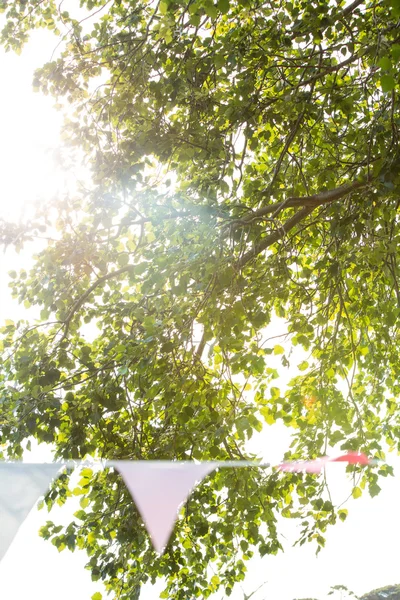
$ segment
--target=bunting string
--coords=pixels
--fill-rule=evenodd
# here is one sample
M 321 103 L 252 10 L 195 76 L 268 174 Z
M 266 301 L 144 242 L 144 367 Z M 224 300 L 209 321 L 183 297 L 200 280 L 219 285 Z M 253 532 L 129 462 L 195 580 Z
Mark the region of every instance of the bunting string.
M 113 467 L 119 472 L 142 518 L 156 552 L 162 554 L 171 536 L 177 517 L 180 506 L 186 501 L 196 485 L 217 468 L 241 468 L 245 467 L 274 468 L 284 473 L 293 473 L 304 472 L 319 475 L 329 462 L 342 462 L 355 465 L 371 465 L 379 462 L 359 452 L 349 452 L 334 458 L 322 457 L 312 460 L 286 462 L 273 466 L 269 463 L 250 461 L 208 461 L 196 463 L 189 461 L 117 461 L 107 460 L 100 463 L 103 468 Z M 65 462 L 46 463 L 0 462 L 0 560 L 4 557 L 20 526 L 39 498 L 45 494 L 51 483 L 63 469 L 97 465 L 96 461 L 63 461 Z

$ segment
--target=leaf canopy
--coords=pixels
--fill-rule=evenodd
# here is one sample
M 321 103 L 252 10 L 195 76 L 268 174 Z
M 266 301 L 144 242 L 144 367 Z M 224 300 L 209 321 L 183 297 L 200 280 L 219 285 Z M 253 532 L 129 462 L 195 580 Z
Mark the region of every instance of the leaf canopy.
M 4 24 L 0 39 L 5 48 L 20 51 L 34 28 L 43 27 L 66 33 L 60 55 L 37 70 L 33 86 L 55 97 L 66 118 L 64 141 L 90 168 L 94 182 L 84 191 L 62 197 L 24 233 L 3 224 L 0 231 L 3 243 L 33 239 L 36 226 L 56 231 L 55 240 L 37 255 L 33 270 L 10 273 L 12 295 L 23 305 L 40 309 L 40 321 L 6 321 L 1 330 L 1 442 L 4 457 L 20 457 L 29 438 L 55 445 L 55 457 L 74 458 L 89 456 L 119 459 L 236 459 L 247 455 L 246 444 L 255 432 L 281 421 L 293 430 L 293 443 L 285 458 L 315 457 L 334 446 L 383 458 L 382 446 L 400 449 L 398 350 L 400 303 L 398 255 L 400 190 L 399 117 L 400 6 L 397 0 L 364 2 L 219 0 L 115 2 L 83 1 L 77 17 L 51 1 L 3 2 Z M 314 539 L 322 547 L 327 526 L 347 517 L 324 498 L 324 484 L 312 476 L 272 474 L 251 470 L 217 472 L 199 487 L 183 512 L 165 556 L 156 559 L 134 507 L 119 477 L 111 472 L 85 474 L 72 492 L 65 473 L 46 497 L 46 504 L 62 503 L 72 494 L 83 496 L 76 520 L 63 530 L 48 521 L 41 533 L 59 548 L 86 548 L 93 578 L 99 578 L 122 599 L 139 597 L 142 583 L 164 576 L 168 584 L 163 598 L 208 597 L 222 586 L 229 597 L 235 582 L 244 579 L 247 561 L 256 551 L 262 556 L 280 550 L 276 516 L 301 518 L 301 543 Z M 358 498 L 367 485 L 372 496 L 379 492 L 377 468 L 363 472 L 352 494 Z M 266 338 L 265 329 L 278 317 L 286 322 L 287 340 Z M 285 391 L 278 380 L 296 365 L 299 371 Z M 294 365 L 291 347 L 303 350 L 304 359 Z M 385 477 L 391 470 L 382 465 L 378 473 Z M 211 564 L 218 575 L 208 577 Z

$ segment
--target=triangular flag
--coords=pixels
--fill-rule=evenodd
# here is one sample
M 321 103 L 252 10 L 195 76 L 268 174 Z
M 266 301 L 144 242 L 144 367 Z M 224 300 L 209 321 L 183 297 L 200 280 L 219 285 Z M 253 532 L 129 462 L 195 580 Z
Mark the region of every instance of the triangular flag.
M 4 557 L 20 526 L 38 499 L 47 491 L 49 484 L 63 465 L 59 463 L 40 464 L 18 463 L 0 463 L 0 560 Z
M 350 464 L 356 464 L 367 465 L 373 463 L 364 453 L 352 451 L 344 455 L 331 459 L 333 463 L 334 462 L 346 462 Z
M 207 462 L 202 464 L 155 461 L 142 461 L 134 462 L 112 461 L 112 465 L 117 468 L 130 492 L 141 515 L 156 551 L 161 554 L 168 542 L 176 521 L 179 507 L 188 497 L 196 482 L 200 481 L 218 466 L 219 462 Z
M 309 461 L 293 461 L 281 464 L 276 467 L 279 470 L 285 472 L 300 472 L 304 471 L 310 473 L 319 474 L 323 468 L 330 459 L 327 457 L 322 457 L 317 459 Z
M 304 471 L 310 473 L 319 474 L 328 462 L 346 462 L 349 464 L 360 464 L 362 465 L 375 464 L 377 461 L 369 459 L 364 453 L 362 453 L 352 451 L 335 458 L 322 457 L 309 461 L 296 461 L 284 463 L 277 466 L 278 470 L 286 472 L 299 472 Z

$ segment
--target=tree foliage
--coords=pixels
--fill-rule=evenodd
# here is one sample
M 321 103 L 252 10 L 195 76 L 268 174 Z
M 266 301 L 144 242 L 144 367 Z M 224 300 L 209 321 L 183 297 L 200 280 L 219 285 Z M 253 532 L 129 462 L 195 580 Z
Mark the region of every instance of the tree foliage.
M 91 17 L 75 17 L 50 0 L 4 3 L 3 46 L 19 52 L 35 27 L 47 27 L 64 36 L 59 56 L 37 70 L 33 86 L 55 97 L 66 116 L 64 135 L 67 147 L 77 148 L 91 170 L 93 181 L 84 191 L 60 198 L 38 223 L 54 233 L 54 241 L 37 255 L 33 270 L 10 273 L 12 294 L 21 304 L 40 308 L 39 322 L 7 321 L 1 331 L 1 438 L 5 457 L 20 457 L 29 437 L 54 445 L 56 458 L 100 457 L 126 459 L 232 459 L 245 457 L 247 440 L 264 425 L 282 421 L 293 430 L 293 444 L 286 457 L 314 457 L 335 446 L 383 457 L 382 444 L 399 449 L 399 367 L 398 353 L 400 302 L 398 255 L 400 190 L 399 117 L 400 4 L 398 0 L 339 2 L 323 0 L 260 2 L 249 0 L 80 1 Z M 86 548 L 93 577 L 100 578 L 121 598 L 138 598 L 142 582 L 166 576 L 168 598 L 207 597 L 222 586 L 227 596 L 246 572 L 246 562 L 255 552 L 266 555 L 280 550 L 276 515 L 301 518 L 301 543 L 311 539 L 323 546 L 326 527 L 347 516 L 322 497 L 324 484 L 312 476 L 271 474 L 252 470 L 218 472 L 197 489 L 182 515 L 165 556 L 156 559 L 126 490 L 114 472 L 86 473 L 72 493 L 66 473 L 46 498 L 49 507 L 74 493 L 83 497 L 75 521 L 62 531 L 50 522 L 41 532 L 59 548 Z M 301 347 L 308 356 L 297 366 L 285 346 L 265 337 L 265 329 L 277 316 L 285 321 L 291 347 Z M 368 487 L 372 496 L 379 491 L 377 470 L 365 470 L 353 495 Z M 286 391 L 277 385 L 288 366 L 299 369 Z M 4 240 L 16 239 L 4 229 Z
M 367 594 L 363 595 L 361 600 L 380 600 L 383 598 L 390 600 L 397 600 L 400 596 L 400 585 L 390 585 L 372 591 Z

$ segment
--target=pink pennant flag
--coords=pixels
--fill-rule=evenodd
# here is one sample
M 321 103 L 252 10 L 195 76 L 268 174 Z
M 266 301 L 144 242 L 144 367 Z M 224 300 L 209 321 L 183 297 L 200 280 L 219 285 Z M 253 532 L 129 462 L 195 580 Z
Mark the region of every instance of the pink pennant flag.
M 286 472 L 303 472 L 319 474 L 328 462 L 346 462 L 349 464 L 357 464 L 366 465 L 371 464 L 375 461 L 370 460 L 365 454 L 352 451 L 335 458 L 323 457 L 310 461 L 294 461 L 280 464 L 276 468 L 281 471 Z
M 142 517 L 155 549 L 161 555 L 172 533 L 180 505 L 186 500 L 197 482 L 199 482 L 220 464 L 216 462 L 207 462 L 199 464 L 186 462 L 140 461 L 135 462 L 113 461 L 112 465 L 116 466 L 129 490 Z
M 322 457 L 317 459 L 309 461 L 293 461 L 281 464 L 276 467 L 279 470 L 285 472 L 300 472 L 304 471 L 310 473 L 319 474 L 326 464 L 330 459 L 327 457 Z

